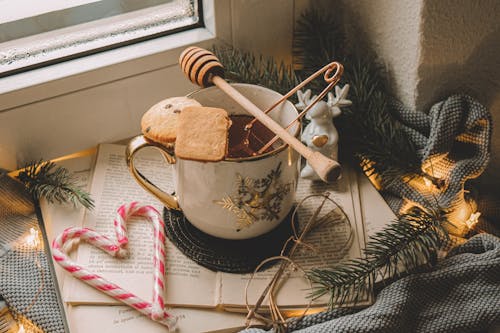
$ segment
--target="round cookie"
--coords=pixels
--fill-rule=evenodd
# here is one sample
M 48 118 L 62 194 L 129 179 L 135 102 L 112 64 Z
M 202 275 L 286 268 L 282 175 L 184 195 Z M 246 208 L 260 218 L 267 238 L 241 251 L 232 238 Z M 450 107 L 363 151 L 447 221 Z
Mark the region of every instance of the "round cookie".
M 143 135 L 150 140 L 163 144 L 175 142 L 177 135 L 177 118 L 182 109 L 188 106 L 201 106 L 201 104 L 195 100 L 187 97 L 181 96 L 183 97 L 174 97 L 165 99 L 154 105 L 143 115 L 141 122 L 141 127 Z

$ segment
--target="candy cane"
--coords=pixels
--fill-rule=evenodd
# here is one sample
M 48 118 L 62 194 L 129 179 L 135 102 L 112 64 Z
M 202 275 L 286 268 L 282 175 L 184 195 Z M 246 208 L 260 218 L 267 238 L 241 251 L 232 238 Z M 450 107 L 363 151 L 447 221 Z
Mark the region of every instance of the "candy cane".
M 114 221 L 114 225 L 117 241 L 113 241 L 107 237 L 91 229 L 71 227 L 63 231 L 52 243 L 52 251 L 54 260 L 75 277 L 108 295 L 134 308 L 147 316 L 171 329 L 175 326 L 176 318 L 165 312 L 163 295 L 165 286 L 165 234 L 164 223 L 158 211 L 152 206 L 140 206 L 136 201 L 126 205 L 120 206 Z M 113 257 L 124 258 L 129 254 L 126 248 L 128 242 L 126 221 L 133 216 L 145 217 L 153 223 L 154 235 L 154 253 L 153 298 L 152 302 L 147 302 L 100 276 L 91 272 L 86 268 L 71 260 L 64 249 L 65 244 L 75 239 L 82 240 L 104 251 Z

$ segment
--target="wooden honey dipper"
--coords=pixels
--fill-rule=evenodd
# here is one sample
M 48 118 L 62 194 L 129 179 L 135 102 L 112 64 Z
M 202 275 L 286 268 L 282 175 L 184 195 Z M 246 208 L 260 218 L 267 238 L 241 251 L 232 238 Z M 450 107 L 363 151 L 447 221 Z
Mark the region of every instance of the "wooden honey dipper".
M 223 67 L 219 60 L 214 54 L 207 50 L 197 47 L 192 46 L 185 49 L 181 54 L 179 60 L 181 68 L 188 78 L 194 83 L 202 87 L 206 87 L 211 85 L 215 85 L 230 97 L 265 126 L 306 159 L 321 179 L 328 183 L 334 182 L 340 176 L 341 170 L 340 164 L 336 161 L 331 159 L 316 151 L 314 151 L 306 146 L 284 128 L 277 123 L 264 112 L 236 90 L 223 79 L 224 73 Z

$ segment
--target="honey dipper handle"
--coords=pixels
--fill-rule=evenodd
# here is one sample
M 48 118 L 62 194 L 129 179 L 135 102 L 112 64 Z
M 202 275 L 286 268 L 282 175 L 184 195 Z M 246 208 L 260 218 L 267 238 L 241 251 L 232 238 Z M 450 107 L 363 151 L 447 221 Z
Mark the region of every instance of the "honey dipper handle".
M 311 166 L 322 180 L 326 182 L 333 182 L 339 178 L 341 171 L 341 167 L 339 163 L 331 159 L 316 151 L 312 150 L 300 142 L 297 138 L 292 135 L 284 128 L 263 112 L 256 106 L 219 76 L 212 77 L 212 82 L 220 89 L 229 96 L 258 120 L 265 126 L 288 144 L 301 155 L 306 158 Z
M 222 78 L 224 73 L 223 67 L 217 57 L 207 50 L 197 47 L 189 47 L 180 54 L 179 62 L 182 70 L 191 81 L 199 86 L 204 87 L 214 84 L 218 87 L 280 138 L 294 149 L 301 155 L 306 158 L 311 166 L 316 172 L 320 178 L 326 182 L 333 182 L 340 176 L 341 168 L 339 163 L 305 146 L 296 138 L 231 86 Z

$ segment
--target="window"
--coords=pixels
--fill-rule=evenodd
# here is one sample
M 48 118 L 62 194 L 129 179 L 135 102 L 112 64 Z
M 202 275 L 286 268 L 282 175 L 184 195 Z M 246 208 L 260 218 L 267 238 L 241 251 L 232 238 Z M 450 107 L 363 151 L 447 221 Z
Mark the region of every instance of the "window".
M 131 0 L 53 0 L 49 1 L 29 0 L 0 0 L 0 69 L 0 77 L 90 54 L 173 33 L 203 25 L 200 1 L 196 0 L 145 0 L 141 1 Z

